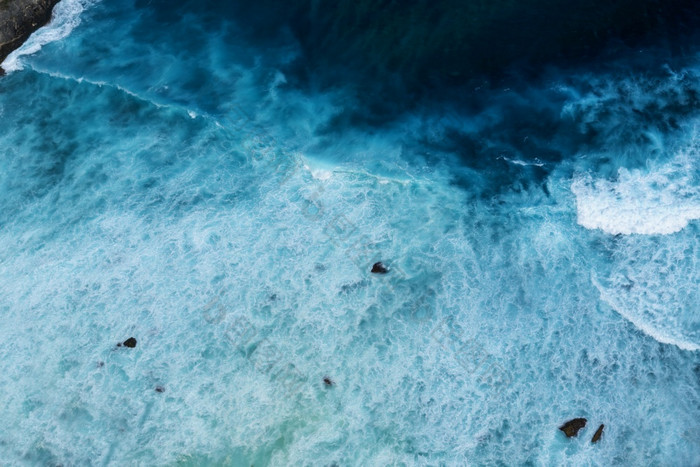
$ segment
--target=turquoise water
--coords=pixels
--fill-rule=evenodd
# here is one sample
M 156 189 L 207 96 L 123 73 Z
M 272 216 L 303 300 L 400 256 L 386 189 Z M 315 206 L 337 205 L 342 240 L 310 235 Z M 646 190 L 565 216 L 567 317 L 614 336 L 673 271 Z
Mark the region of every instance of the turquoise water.
M 0 436 L 0 464 L 4 465 L 700 465 L 700 159 L 699 118 L 700 64 L 694 54 L 671 66 L 651 50 L 645 72 L 633 72 L 623 63 L 596 70 L 553 71 L 538 81 L 482 92 L 479 112 L 445 104 L 424 104 L 378 127 L 354 124 L 346 109 L 362 109 L 363 100 L 344 86 L 322 92 L 294 87 L 284 70 L 301 52 L 285 30 L 264 40 L 251 37 L 243 22 L 206 4 L 118 1 L 94 3 L 63 0 L 52 23 L 3 64 L 11 72 L 0 80 L 0 328 L 0 408 L 5 420 Z M 589 419 L 578 438 L 568 439 L 556 428 L 575 416 Z M 368 273 L 379 259 L 392 269 L 386 276 Z M 589 440 L 600 423 L 606 424 L 602 441 L 594 445 Z M 139 343 L 133 350 L 115 346 L 132 335 Z

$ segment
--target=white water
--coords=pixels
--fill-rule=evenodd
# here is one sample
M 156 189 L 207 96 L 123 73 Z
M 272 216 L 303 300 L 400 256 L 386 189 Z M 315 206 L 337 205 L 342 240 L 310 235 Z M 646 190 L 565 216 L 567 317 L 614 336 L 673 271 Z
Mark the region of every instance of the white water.
M 596 178 L 588 174 L 575 176 L 571 188 L 576 198 L 577 215 L 578 223 L 587 229 L 600 229 L 609 234 L 640 234 L 647 235 L 676 233 L 686 227 L 689 223 L 700 218 L 700 186 L 698 161 L 699 157 L 697 145 L 692 144 L 669 161 L 661 163 L 650 162 L 646 169 L 619 169 L 616 180 Z
M 81 22 L 80 16 L 83 11 L 100 0 L 61 0 L 54 8 L 50 22 L 46 25 L 33 33 L 27 41 L 7 56 L 1 65 L 7 73 L 23 69 L 22 57 L 36 53 L 45 45 L 52 42 L 58 41 L 68 36 Z

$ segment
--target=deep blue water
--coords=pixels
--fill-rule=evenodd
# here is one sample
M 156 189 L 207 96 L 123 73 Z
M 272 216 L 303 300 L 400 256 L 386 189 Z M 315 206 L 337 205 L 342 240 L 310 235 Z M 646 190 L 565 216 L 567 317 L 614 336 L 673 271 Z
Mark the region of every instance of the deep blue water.
M 533 80 L 472 90 L 471 105 L 426 99 L 377 126 L 360 117 L 368 102 L 342 82 L 334 89 L 293 86 L 285 73 L 301 50 L 288 30 L 258 38 L 241 22 L 208 4 L 131 1 L 62 0 L 52 22 L 3 64 L 10 72 L 0 80 L 0 408 L 0 465 L 700 465 L 700 55 L 700 44 L 685 44 L 689 52 L 672 60 L 663 47 L 629 52 L 608 64 L 552 69 Z M 567 440 L 557 427 L 576 416 L 589 419 L 578 437 Z M 369 274 L 372 263 L 381 260 L 392 269 L 386 276 Z M 590 438 L 600 423 L 606 424 L 602 441 L 591 445 Z M 131 335 L 139 341 L 135 349 L 114 347 Z

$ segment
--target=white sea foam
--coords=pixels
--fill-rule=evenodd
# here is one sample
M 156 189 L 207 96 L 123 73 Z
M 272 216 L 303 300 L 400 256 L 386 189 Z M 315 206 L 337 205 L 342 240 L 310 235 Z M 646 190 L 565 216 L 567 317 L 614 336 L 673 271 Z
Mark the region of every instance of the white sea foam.
M 662 301 L 664 294 L 654 294 L 654 290 L 649 291 L 645 289 L 642 293 L 626 294 L 622 290 L 614 288 L 607 288 L 594 279 L 593 283 L 600 293 L 601 299 L 644 334 L 661 343 L 674 345 L 681 349 L 689 351 L 700 351 L 700 346 L 684 335 L 683 325 L 689 319 L 673 315 L 674 312 L 683 313 L 682 309 L 677 310 Z
M 693 351 L 700 350 L 700 317 L 697 313 L 697 305 L 700 301 L 697 285 L 700 278 L 697 263 L 700 242 L 697 237 L 696 228 L 692 226 L 673 236 L 625 236 L 616 241 L 612 256 L 611 268 L 605 279 L 598 279 L 594 273 L 592 282 L 599 292 L 602 300 L 639 330 L 659 342 L 674 345 L 684 350 Z
M 293 95 L 282 85 L 267 93 L 269 82 L 248 69 L 233 73 L 234 61 L 214 70 L 224 85 L 191 93 L 182 86 L 194 65 L 220 53 L 218 38 L 185 54 L 166 75 L 159 64 L 171 61 L 159 53 L 146 37 L 130 37 L 128 23 L 116 30 L 110 59 L 100 61 L 101 68 L 86 67 L 84 83 L 38 77 L 48 88 L 30 107 L 13 106 L 10 93 L 0 96 L 8 123 L 0 141 L 23 157 L 6 152 L 0 179 L 0 270 L 1 350 L 0 378 L 10 423 L 0 437 L 0 458 L 35 464 L 152 463 L 305 465 L 311 458 L 325 464 L 355 465 L 572 464 L 656 461 L 671 452 L 680 464 L 691 464 L 698 450 L 677 435 L 697 417 L 694 375 L 683 351 L 652 359 L 659 345 L 616 320 L 600 319 L 598 293 L 588 284 L 586 270 L 613 267 L 592 248 L 584 249 L 588 232 L 571 225 L 568 203 L 541 203 L 528 192 L 503 193 L 500 203 L 476 201 L 453 182 L 453 174 L 426 162 L 408 138 L 410 126 L 364 134 L 361 130 L 324 133 L 313 131 L 339 111 L 322 98 Z M 678 265 L 684 251 L 682 242 L 654 269 L 635 272 L 627 260 L 643 256 L 632 250 L 620 253 L 620 268 L 600 282 L 629 311 L 648 304 L 644 291 L 682 291 L 662 312 L 683 311 L 681 327 L 693 322 L 696 276 L 690 261 L 661 283 L 662 267 Z M 574 411 L 591 422 L 578 443 L 568 443 L 555 428 Z M 691 239 L 693 224 L 676 236 L 627 236 L 610 243 L 648 246 Z M 71 142 L 60 177 L 47 163 L 64 151 L 47 151 L 38 144 L 48 137 Z M 377 254 L 393 267 L 388 276 L 370 275 L 367 267 Z M 72 33 L 89 45 L 108 28 L 80 28 Z M 587 443 L 597 423 L 611 421 L 602 444 Z M 134 352 L 116 350 L 113 343 L 132 335 L 140 341 Z M 245 109 L 224 119 L 208 99 Z M 83 69 L 53 60 L 62 76 L 83 76 Z M 552 193 L 569 192 L 569 179 L 551 178 Z M 137 52 L 140 60 L 131 73 L 117 73 Z M 150 90 L 150 84 L 168 82 L 170 94 Z M 73 105 L 62 106 L 65 89 L 71 91 Z M 326 374 L 337 383 L 331 390 L 321 383 Z M 123 2 L 110 2 L 104 9 L 130 8 Z M 52 115 L 51 128 L 35 115 Z M 700 343 L 687 331 L 679 337 Z M 636 283 L 628 292 L 625 275 Z
M 10 72 L 23 69 L 22 56 L 34 54 L 38 51 L 46 44 L 63 39 L 69 35 L 80 23 L 80 18 L 81 14 L 85 9 L 94 4 L 100 0 L 61 0 L 54 8 L 51 21 L 45 26 L 36 31 L 23 45 L 14 51 L 6 58 L 2 64 L 3 69 L 9 73 Z
M 670 234 L 678 232 L 687 226 L 689 222 L 700 218 L 700 190 L 696 172 L 699 161 L 697 152 L 692 151 L 680 154 L 669 162 L 643 170 L 623 168 L 619 170 L 617 180 L 595 178 L 588 174 L 575 177 L 570 187 L 576 198 L 578 223 L 587 229 L 600 229 L 610 234 Z
M 531 166 L 542 167 L 545 165 L 539 159 L 535 159 L 535 161 L 533 162 L 524 161 L 519 159 L 513 159 L 503 156 L 501 156 L 498 158 L 506 161 L 512 164 L 522 166 Z

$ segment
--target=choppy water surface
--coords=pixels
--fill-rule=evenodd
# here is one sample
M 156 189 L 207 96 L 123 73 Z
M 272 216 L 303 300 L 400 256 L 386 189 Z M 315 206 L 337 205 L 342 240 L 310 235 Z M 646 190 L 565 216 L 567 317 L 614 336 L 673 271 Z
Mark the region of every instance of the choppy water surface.
M 0 397 L 0 460 L 1 464 L 281 465 L 697 465 L 700 461 L 700 118 L 700 64 L 693 54 L 669 65 L 660 50 L 645 50 L 643 71 L 619 59 L 608 67 L 555 71 L 518 87 L 475 90 L 479 111 L 428 101 L 377 126 L 357 122 L 365 101 L 348 87 L 319 91 L 293 86 L 285 70 L 301 53 L 290 32 L 257 40 L 226 12 L 190 5 L 168 8 L 158 2 L 62 0 L 53 22 L 3 64 L 11 73 L 0 79 Z M 557 427 L 575 416 L 589 419 L 579 437 L 567 440 Z M 391 268 L 387 275 L 370 274 L 371 265 L 380 259 Z M 115 345 L 131 335 L 139 342 L 134 350 Z M 589 440 L 600 423 L 606 426 L 601 443 Z

